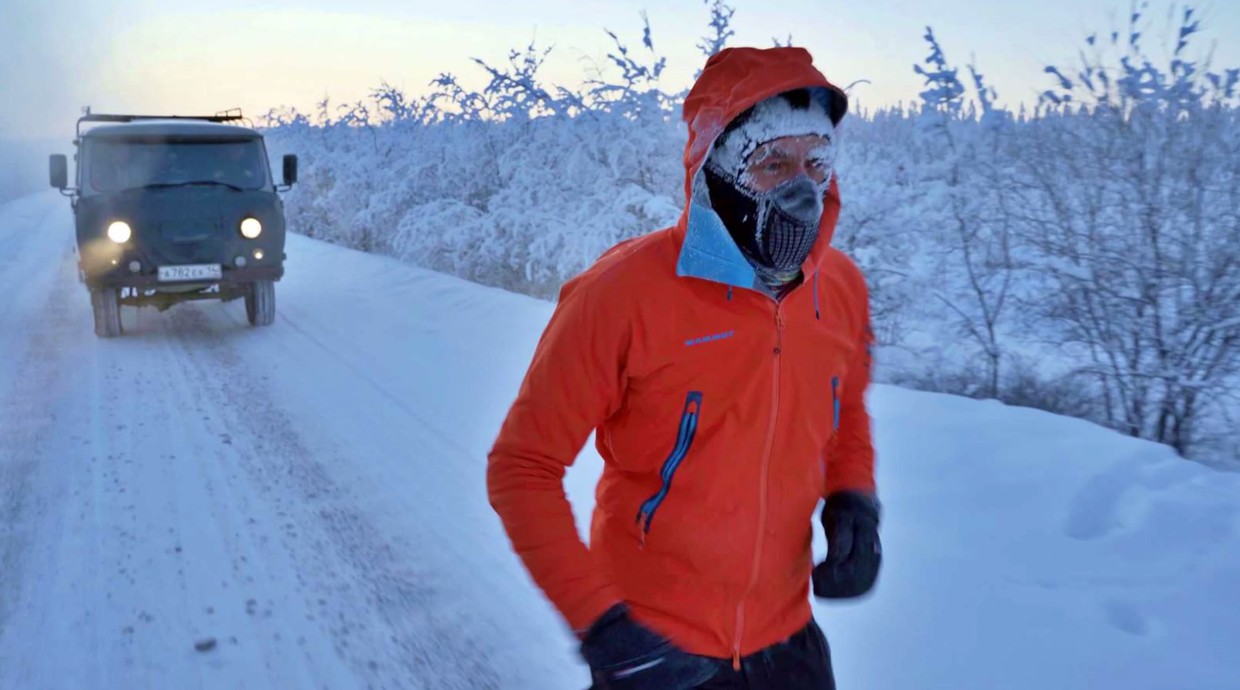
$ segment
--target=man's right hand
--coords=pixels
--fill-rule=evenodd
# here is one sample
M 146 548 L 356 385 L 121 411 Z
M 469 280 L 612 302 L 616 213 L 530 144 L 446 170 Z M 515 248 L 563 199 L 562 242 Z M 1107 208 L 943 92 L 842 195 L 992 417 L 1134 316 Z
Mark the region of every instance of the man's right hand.
M 688 690 L 706 682 L 717 673 L 719 667 L 709 659 L 691 655 L 677 648 L 667 639 L 635 622 L 629 617 L 627 607 L 621 604 L 613 607 L 591 626 L 581 645 L 581 653 L 592 670 L 593 690 Z

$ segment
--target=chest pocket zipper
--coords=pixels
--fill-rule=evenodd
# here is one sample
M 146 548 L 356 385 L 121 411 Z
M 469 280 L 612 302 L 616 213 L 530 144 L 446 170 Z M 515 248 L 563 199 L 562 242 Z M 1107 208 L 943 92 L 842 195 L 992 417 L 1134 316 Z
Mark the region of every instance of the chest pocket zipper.
M 661 471 L 662 484 L 660 490 L 641 505 L 636 520 L 642 527 L 642 542 L 651 529 L 651 524 L 656 512 L 669 495 L 675 475 L 690 451 L 696 434 L 703 397 L 701 392 L 693 391 L 688 394 L 681 417 L 675 447 L 663 465 Z
M 833 434 L 838 431 L 840 425 L 841 403 L 839 392 L 840 378 L 836 376 L 831 379 L 832 393 L 832 407 L 833 421 L 832 430 Z

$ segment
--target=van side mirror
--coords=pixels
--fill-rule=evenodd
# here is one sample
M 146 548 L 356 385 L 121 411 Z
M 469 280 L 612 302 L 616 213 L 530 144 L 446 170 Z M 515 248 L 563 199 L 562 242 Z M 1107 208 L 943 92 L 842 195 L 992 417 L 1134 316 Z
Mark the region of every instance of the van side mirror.
M 49 180 L 52 187 L 64 191 L 68 186 L 68 167 L 66 155 L 57 154 L 49 156 Z
M 291 186 L 297 182 L 298 174 L 298 159 L 296 155 L 292 154 L 287 154 L 283 156 L 283 177 L 285 186 Z

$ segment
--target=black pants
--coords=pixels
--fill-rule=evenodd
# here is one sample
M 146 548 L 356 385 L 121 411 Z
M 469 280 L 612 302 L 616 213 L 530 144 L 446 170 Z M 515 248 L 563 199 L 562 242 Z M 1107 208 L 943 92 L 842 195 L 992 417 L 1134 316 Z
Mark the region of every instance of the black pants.
M 721 671 L 705 684 L 698 686 L 697 690 L 836 690 L 829 647 L 825 636 L 814 621 L 809 625 L 785 641 L 743 658 L 740 671 L 734 670 L 731 660 L 720 662 Z

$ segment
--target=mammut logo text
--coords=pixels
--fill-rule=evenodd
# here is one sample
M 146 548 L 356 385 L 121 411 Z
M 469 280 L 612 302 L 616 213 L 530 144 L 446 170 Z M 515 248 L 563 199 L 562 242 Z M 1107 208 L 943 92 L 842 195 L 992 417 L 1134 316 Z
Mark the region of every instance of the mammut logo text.
M 735 335 L 735 331 L 729 331 L 725 332 L 685 341 L 686 347 L 690 347 L 703 344 L 731 338 Z

